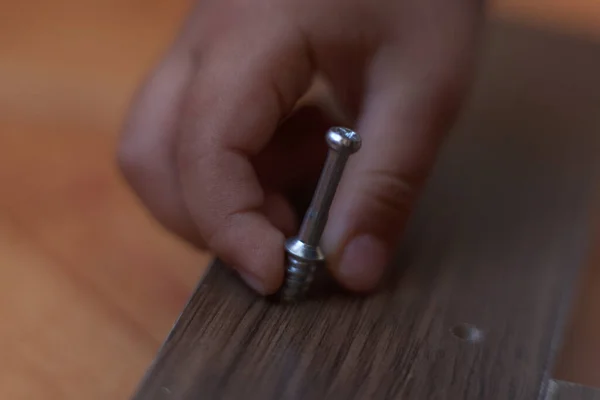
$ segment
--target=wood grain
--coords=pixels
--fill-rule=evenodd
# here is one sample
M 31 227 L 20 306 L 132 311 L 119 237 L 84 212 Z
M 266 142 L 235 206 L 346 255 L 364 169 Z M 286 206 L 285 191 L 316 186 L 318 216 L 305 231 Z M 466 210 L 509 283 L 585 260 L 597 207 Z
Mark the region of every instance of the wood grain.
M 297 305 L 280 305 L 258 297 L 244 287 L 222 264 L 216 262 L 201 282 L 137 392 L 136 400 L 213 398 L 224 399 L 475 399 L 544 399 L 550 371 L 561 336 L 577 272 L 585 259 L 600 163 L 598 159 L 600 120 L 596 105 L 600 104 L 600 46 L 591 42 L 497 22 L 490 26 L 482 66 L 468 107 L 447 145 L 416 211 L 385 286 L 373 296 L 359 298 L 333 290 Z

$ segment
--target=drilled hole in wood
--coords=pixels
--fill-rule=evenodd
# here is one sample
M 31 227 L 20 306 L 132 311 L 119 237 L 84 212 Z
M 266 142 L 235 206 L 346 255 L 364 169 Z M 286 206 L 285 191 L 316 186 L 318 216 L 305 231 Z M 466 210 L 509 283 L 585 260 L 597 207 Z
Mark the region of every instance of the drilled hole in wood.
M 456 337 L 461 340 L 475 343 L 476 342 L 480 342 L 483 338 L 483 332 L 479 329 L 473 325 L 465 323 L 460 324 L 456 325 L 451 329 L 451 333 Z

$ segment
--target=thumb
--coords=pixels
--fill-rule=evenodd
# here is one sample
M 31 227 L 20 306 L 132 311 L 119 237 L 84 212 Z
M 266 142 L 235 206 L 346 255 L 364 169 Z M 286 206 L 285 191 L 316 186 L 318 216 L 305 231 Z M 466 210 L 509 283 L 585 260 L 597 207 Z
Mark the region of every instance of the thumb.
M 453 91 L 441 80 L 411 78 L 400 81 L 388 73 L 387 78 L 371 84 L 365 100 L 365 107 L 358 123 L 357 132 L 362 136 L 363 144 L 361 150 L 350 159 L 333 203 L 327 227 L 323 237 L 323 247 L 330 261 L 329 268 L 338 281 L 349 290 L 366 291 L 375 288 L 392 256 L 396 243 L 403 231 L 411 209 L 432 166 L 438 149 L 457 104 Z

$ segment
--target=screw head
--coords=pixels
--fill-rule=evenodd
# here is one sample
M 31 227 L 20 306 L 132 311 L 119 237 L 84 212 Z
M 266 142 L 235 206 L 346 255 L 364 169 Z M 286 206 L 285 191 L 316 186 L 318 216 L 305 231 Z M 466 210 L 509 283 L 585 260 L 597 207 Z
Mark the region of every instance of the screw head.
M 354 153 L 360 149 L 362 142 L 361 138 L 355 131 L 342 127 L 331 127 L 327 133 L 326 138 L 328 146 L 332 149 L 339 152 L 346 152 L 350 154 Z

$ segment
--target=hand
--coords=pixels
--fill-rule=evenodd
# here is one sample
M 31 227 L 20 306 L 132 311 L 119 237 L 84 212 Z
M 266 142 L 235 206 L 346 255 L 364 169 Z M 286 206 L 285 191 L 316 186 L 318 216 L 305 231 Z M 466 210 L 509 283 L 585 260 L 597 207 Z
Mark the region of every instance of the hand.
M 149 210 L 165 227 L 198 246 L 207 247 L 239 272 L 249 285 L 264 295 L 275 292 L 282 283 L 284 267 L 284 239 L 298 229 L 299 217 L 290 199 L 309 198 L 326 152 L 324 140 L 328 116 L 313 107 L 297 108 L 298 101 L 307 92 L 317 73 L 324 77 L 346 120 L 363 137 L 363 149 L 351 158 L 337 193 L 322 243 L 334 276 L 350 290 L 364 291 L 375 288 L 400 236 L 412 206 L 435 159 L 436 152 L 456 114 L 469 82 L 483 2 L 474 0 L 199 0 L 182 32 L 136 98 L 120 144 L 119 161 L 127 179 Z

